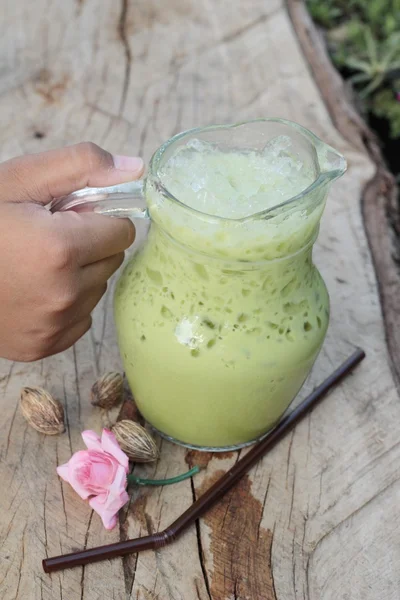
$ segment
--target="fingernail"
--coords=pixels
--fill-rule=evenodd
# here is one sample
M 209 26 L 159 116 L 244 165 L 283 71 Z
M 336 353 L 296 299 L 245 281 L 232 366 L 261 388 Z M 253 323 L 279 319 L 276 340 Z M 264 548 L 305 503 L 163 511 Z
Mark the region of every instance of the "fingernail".
M 142 172 L 144 167 L 144 161 L 139 157 L 133 157 L 121 155 L 113 155 L 114 166 L 118 170 L 126 172 L 130 172 L 133 174 L 137 174 Z

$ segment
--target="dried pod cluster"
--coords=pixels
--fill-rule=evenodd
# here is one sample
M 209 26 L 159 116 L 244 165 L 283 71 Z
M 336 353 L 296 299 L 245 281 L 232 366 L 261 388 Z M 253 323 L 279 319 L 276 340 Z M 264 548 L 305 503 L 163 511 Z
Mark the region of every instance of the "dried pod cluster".
M 158 459 L 159 453 L 158 448 L 153 438 L 144 427 L 133 421 L 129 420 L 121 420 L 111 428 L 122 450 L 135 462 L 152 462 Z
M 117 372 L 108 372 L 97 380 L 92 387 L 91 392 L 91 401 L 92 405 L 108 410 L 116 406 L 122 402 L 123 396 L 123 376 Z
M 20 405 L 22 414 L 28 423 L 39 432 L 48 435 L 56 435 L 65 432 L 64 417 L 64 410 L 62 404 L 43 388 L 37 387 L 24 387 L 21 392 Z
M 22 414 L 28 423 L 39 432 L 48 435 L 56 435 L 65 432 L 64 417 L 64 410 L 62 404 L 43 388 L 37 387 L 24 387 L 21 392 L 20 406 Z M 124 419 L 117 423 L 111 428 L 121 448 L 131 460 L 144 463 L 155 461 L 159 456 L 159 450 L 153 438 L 144 427 L 129 419 Z M 123 376 L 116 372 L 109 372 L 97 380 L 92 387 L 91 394 L 91 404 L 101 408 L 106 411 L 120 404 L 123 398 Z

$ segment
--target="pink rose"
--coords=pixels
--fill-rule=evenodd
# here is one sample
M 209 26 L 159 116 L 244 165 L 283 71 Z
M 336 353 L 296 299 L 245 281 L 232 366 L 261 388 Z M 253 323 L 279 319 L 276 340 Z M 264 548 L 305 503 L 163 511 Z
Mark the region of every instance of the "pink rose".
M 101 439 L 94 431 L 83 431 L 82 437 L 88 449 L 76 452 L 66 464 L 57 467 L 57 472 L 62 479 L 69 483 L 82 499 L 90 498 L 89 503 L 92 509 L 99 514 L 106 529 L 114 528 L 117 522 L 117 514 L 120 509 L 130 499 L 126 490 L 127 484 L 127 476 L 129 464 L 127 455 L 120 449 L 114 434 L 110 431 L 104 428 Z

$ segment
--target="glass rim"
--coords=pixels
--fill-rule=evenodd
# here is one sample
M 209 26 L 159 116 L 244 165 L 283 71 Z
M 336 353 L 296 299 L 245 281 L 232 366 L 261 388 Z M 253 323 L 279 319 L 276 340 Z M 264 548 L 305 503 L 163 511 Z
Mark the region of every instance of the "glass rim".
M 346 160 L 342 154 L 326 143 L 308 129 L 297 123 L 286 119 L 275 117 L 266 117 L 242 121 L 231 124 L 201 126 L 181 132 L 173 136 L 161 145 L 152 156 L 149 166 L 149 174 L 158 192 L 171 201 L 189 212 L 215 222 L 230 222 L 243 223 L 255 220 L 276 217 L 275 212 L 292 205 L 295 210 L 296 203 L 326 183 L 334 180 L 344 174 L 347 168 Z M 319 170 L 317 176 L 309 186 L 294 196 L 274 206 L 244 217 L 234 218 L 210 214 L 187 205 L 169 191 L 162 182 L 159 173 L 159 165 L 166 151 L 175 143 L 185 138 L 190 138 L 200 133 L 211 131 L 233 129 L 254 123 L 267 123 L 283 124 L 296 130 L 313 145 L 316 152 Z M 321 169 L 322 154 L 328 151 L 332 152 L 340 162 L 340 167 L 329 169 Z

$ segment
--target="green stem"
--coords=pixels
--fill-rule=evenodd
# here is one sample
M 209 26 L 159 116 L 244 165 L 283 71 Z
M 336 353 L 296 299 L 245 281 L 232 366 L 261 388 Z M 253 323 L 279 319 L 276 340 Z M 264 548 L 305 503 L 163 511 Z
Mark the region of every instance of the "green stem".
M 133 483 L 137 485 L 150 486 L 161 486 L 174 484 L 190 478 L 194 475 L 201 471 L 197 465 L 190 470 L 185 473 L 179 475 L 168 479 L 156 480 L 139 478 L 132 474 L 128 474 L 128 484 Z

